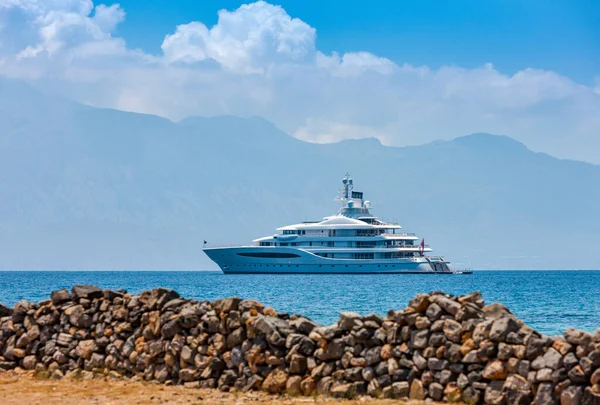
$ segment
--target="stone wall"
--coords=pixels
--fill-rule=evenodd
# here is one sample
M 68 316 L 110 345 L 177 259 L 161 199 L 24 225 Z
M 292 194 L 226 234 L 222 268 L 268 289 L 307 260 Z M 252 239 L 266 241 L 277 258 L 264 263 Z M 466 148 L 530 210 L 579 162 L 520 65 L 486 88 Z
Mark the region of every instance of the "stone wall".
M 70 293 L 66 290 L 52 292 L 50 300 L 37 303 L 19 302 L 12 310 L 0 305 L 0 371 L 18 368 L 49 374 L 54 378 L 75 375 L 92 378 L 95 374 L 127 376 L 169 384 L 243 391 L 256 390 L 293 395 L 329 395 L 339 397 L 372 396 L 376 397 L 425 399 L 472 404 L 600 404 L 600 329 L 595 334 L 569 329 L 560 337 L 545 337 L 526 326 L 501 304 L 485 305 L 479 293 L 456 297 L 437 292 L 416 296 L 404 310 L 389 312 L 387 318 L 346 312 L 340 314 L 339 322 L 330 326 L 320 326 L 303 316 L 282 314 L 255 301 L 229 298 L 212 302 L 183 299 L 174 291 L 160 288 L 134 295 L 121 291 L 102 290 L 94 286 L 75 286 Z

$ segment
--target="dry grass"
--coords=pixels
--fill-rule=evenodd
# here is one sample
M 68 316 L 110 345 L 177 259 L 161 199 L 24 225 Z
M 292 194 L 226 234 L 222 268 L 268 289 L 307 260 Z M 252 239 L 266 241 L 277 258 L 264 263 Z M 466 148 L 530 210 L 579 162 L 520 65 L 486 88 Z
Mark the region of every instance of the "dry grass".
M 0 404 L 5 405 L 68 405 L 91 404 L 123 405 L 146 404 L 204 404 L 227 405 L 258 404 L 281 405 L 317 404 L 324 405 L 380 405 L 396 403 L 401 401 L 371 399 L 365 397 L 353 400 L 340 400 L 322 397 L 310 398 L 304 397 L 292 398 L 285 396 L 274 396 L 259 392 L 241 393 L 223 393 L 217 390 L 190 389 L 182 386 L 170 386 L 127 380 L 115 380 L 95 379 L 91 380 L 73 379 L 65 379 L 58 381 L 26 373 L 10 373 L 0 373 Z M 418 401 L 410 401 L 402 403 L 414 405 L 425 404 Z

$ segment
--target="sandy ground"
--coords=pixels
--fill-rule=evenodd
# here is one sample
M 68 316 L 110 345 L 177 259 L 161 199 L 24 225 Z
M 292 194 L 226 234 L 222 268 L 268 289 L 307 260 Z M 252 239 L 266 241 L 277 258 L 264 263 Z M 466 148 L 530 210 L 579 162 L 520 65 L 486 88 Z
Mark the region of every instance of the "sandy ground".
M 208 404 L 231 405 L 254 404 L 285 405 L 314 404 L 327 405 L 380 405 L 398 403 L 404 403 L 414 405 L 421 405 L 425 402 L 413 401 L 403 402 L 396 400 L 378 400 L 364 397 L 353 400 L 340 400 L 323 397 L 304 397 L 292 398 L 285 396 L 273 396 L 261 392 L 239 393 L 223 393 L 217 390 L 192 389 L 181 386 L 170 386 L 127 380 L 106 380 L 102 379 L 84 380 L 63 379 L 59 381 L 36 377 L 31 374 L 0 373 L 0 405 L 68 405 L 91 404 L 123 405 L 144 404 Z

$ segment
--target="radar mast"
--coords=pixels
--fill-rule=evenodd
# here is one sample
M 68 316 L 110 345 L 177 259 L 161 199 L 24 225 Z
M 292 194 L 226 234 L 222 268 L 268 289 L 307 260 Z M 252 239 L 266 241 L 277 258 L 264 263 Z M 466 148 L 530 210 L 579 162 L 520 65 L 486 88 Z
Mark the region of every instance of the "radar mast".
M 337 198 L 336 196 L 336 201 L 344 203 L 350 200 L 351 200 L 351 196 L 353 188 L 353 181 L 349 174 L 347 172 L 342 180 L 343 186 L 339 191 L 339 194 Z

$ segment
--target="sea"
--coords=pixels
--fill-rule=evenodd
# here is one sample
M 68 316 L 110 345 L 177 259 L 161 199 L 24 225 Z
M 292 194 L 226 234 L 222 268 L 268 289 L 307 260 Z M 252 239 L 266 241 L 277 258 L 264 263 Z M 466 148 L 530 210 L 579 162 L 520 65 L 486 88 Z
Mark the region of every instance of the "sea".
M 418 293 L 437 291 L 458 295 L 480 290 L 486 303 L 500 302 L 528 325 L 547 335 L 556 335 L 571 327 L 592 332 L 600 327 L 600 271 L 476 271 L 471 275 L 418 275 L 414 274 L 356 275 L 225 275 L 220 272 L 206 271 L 0 271 L 0 302 L 11 307 L 20 300 L 39 301 L 48 299 L 51 291 L 71 287 L 77 284 L 92 284 L 109 289 L 123 289 L 136 294 L 159 286 L 174 289 L 183 297 L 201 300 L 211 300 L 233 296 L 257 300 L 281 312 L 302 314 L 323 325 L 328 325 L 338 321 L 340 311 L 353 311 L 364 315 L 374 313 L 384 316 L 391 309 L 398 310 L 406 307 L 408 301 Z

